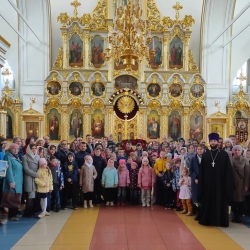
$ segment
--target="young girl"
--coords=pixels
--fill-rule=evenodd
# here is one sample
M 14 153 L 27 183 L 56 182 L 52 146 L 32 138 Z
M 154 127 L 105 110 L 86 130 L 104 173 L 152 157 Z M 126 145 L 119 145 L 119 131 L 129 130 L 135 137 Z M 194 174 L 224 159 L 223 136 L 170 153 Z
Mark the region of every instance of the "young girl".
M 38 154 L 40 157 L 41 158 L 45 158 L 44 153 L 44 148 L 43 147 L 39 147 L 38 145 L 37 150 L 38 148 Z
M 187 157 L 185 159 L 185 166 L 183 167 L 187 167 L 185 168 L 189 169 L 190 165 L 191 158 L 195 156 L 195 154 L 196 154 L 194 145 L 189 145 L 187 148 L 187 155 L 186 155 Z
M 175 165 L 173 167 L 174 171 L 173 176 L 172 186 L 173 190 L 176 194 L 176 211 L 181 211 L 181 202 L 179 198 L 180 186 L 179 187 L 180 172 L 181 160 L 182 159 L 179 158 L 175 159 Z
M 165 209 L 172 209 L 173 207 L 173 192 L 172 188 L 173 174 L 172 165 L 172 161 L 166 163 L 166 170 L 163 174 L 162 178 L 164 186 L 164 194 L 165 202 L 164 200 L 165 205 Z
M 150 204 L 151 190 L 154 185 L 155 179 L 154 171 L 153 170 L 150 166 L 149 163 L 148 158 L 144 157 L 142 160 L 142 165 L 139 171 L 138 178 L 138 185 L 140 189 L 141 187 L 141 193 L 142 207 L 150 207 Z
M 143 151 L 141 143 L 137 143 L 136 146 L 136 150 L 135 151 L 137 155 L 137 160 L 139 163 L 142 159 L 142 155 Z
M 114 153 L 111 153 L 110 160 L 111 158 L 114 162 L 114 167 L 117 169 L 119 165 L 117 160 L 116 153 L 112 152 Z
M 37 185 L 37 191 L 40 195 L 40 201 L 42 212 L 42 213 L 38 215 L 39 218 L 43 218 L 45 215 L 49 217 L 50 213 L 46 211 L 47 207 L 47 195 L 49 192 L 51 193 L 53 189 L 53 184 L 51 171 L 47 165 L 47 161 L 43 158 L 42 157 L 39 161 L 39 168 L 37 173 L 39 174 L 39 178 L 35 178 L 35 182 Z
M 225 147 L 222 149 L 227 152 L 230 158 L 231 158 L 232 154 L 232 150 L 233 146 L 232 147 L 233 143 L 232 140 L 230 138 L 226 138 L 224 141 Z
M 125 199 L 126 187 L 128 187 L 130 183 L 129 176 L 129 172 L 126 166 L 126 161 L 123 159 L 122 158 L 119 162 L 119 166 L 117 172 L 118 170 L 118 184 L 117 205 L 120 206 L 120 205 L 124 206 L 126 204 L 124 203 Z
M 180 190 L 179 199 L 181 199 L 183 208 L 183 211 L 179 212 L 182 214 L 187 214 L 185 215 L 190 216 L 192 215 L 192 211 L 191 194 L 191 179 L 188 175 L 188 170 L 187 168 L 183 168 L 181 175 L 182 173 L 182 175 L 179 181 Z
M 139 173 L 138 166 L 136 162 L 132 162 L 131 165 L 131 169 L 129 170 L 130 186 L 129 184 L 130 192 L 130 200 L 131 204 L 136 205 L 137 205 L 138 199 L 137 197 L 138 193 L 137 187 L 138 183 L 138 171 Z
M 85 156 L 85 160 L 84 164 L 81 168 L 80 185 L 82 187 L 82 191 L 84 194 L 84 208 L 87 208 L 87 201 L 89 201 L 89 207 L 92 208 L 93 208 L 92 199 L 93 201 L 94 183 L 94 178 L 95 180 L 97 176 L 97 172 L 95 168 L 92 163 L 93 163 L 93 160 L 91 156 L 90 155 L 86 155 L 88 156 Z
M 109 159 L 107 165 L 107 166 L 104 170 L 102 176 L 102 186 L 105 188 L 105 192 L 106 206 L 114 206 L 115 190 L 118 184 L 118 178 L 117 171 L 114 166 L 114 161 L 113 159 Z

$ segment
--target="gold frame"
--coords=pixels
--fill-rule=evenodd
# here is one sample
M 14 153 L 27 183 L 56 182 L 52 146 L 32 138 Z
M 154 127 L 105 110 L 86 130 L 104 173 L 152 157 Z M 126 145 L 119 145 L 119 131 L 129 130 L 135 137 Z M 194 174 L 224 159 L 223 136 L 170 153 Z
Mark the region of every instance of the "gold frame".
M 60 97 L 62 94 L 62 82 L 57 79 L 50 79 L 46 84 L 45 89 L 46 87 L 46 93 L 48 97 Z M 47 88 L 48 88 L 48 86 L 50 82 L 58 82 L 60 85 L 61 89 L 60 89 L 58 94 L 54 95 L 50 94 Z
M 74 73 L 74 80 L 69 81 L 68 84 L 68 93 L 70 97 L 75 98 L 79 98 L 83 97 L 84 93 L 84 82 L 80 81 L 79 78 L 79 73 Z M 81 84 L 82 86 L 81 94 L 76 96 L 76 95 L 71 94 L 70 87 L 71 83 L 74 83 L 72 82 L 77 82 Z
M 164 65 L 163 61 L 164 57 L 164 46 L 163 39 L 162 38 L 155 35 L 156 36 L 152 36 L 152 40 L 154 37 L 157 37 L 160 42 L 161 42 L 162 46 L 162 57 L 161 55 L 162 59 L 161 61 L 163 62 L 158 66 L 160 67 L 155 68 L 151 67 L 149 62 L 147 63 L 147 67 L 153 70 L 158 70 L 158 69 L 163 67 Z M 149 50 L 149 46 L 148 44 L 148 48 Z M 138 68 L 139 70 L 139 67 Z
M 195 112 L 199 112 L 201 117 L 202 117 L 203 123 L 202 130 L 203 128 L 203 138 L 201 139 L 205 138 L 206 134 L 205 133 L 206 126 L 205 124 L 206 122 L 205 117 L 206 119 L 204 112 L 204 110 L 202 109 L 198 109 L 200 110 L 191 110 L 189 116 L 189 138 L 192 138 L 190 137 L 191 123 L 191 117 L 194 113 Z
M 205 95 L 205 91 L 206 93 L 205 89 L 205 85 L 201 82 L 195 82 L 191 83 L 191 84 L 189 88 L 189 95 L 192 100 L 193 100 L 197 99 L 195 100 L 202 99 L 203 99 Z M 203 94 L 199 97 L 194 97 L 191 91 L 191 88 L 195 85 L 199 85 L 203 87 Z
M 107 87 L 105 85 L 104 81 L 99 80 L 99 81 L 94 80 L 94 81 L 90 83 L 90 93 L 93 98 L 101 98 L 105 96 L 106 94 Z M 101 96 L 97 96 L 93 94 L 92 87 L 95 83 L 102 83 L 105 89 L 103 92 Z
M 137 83 L 137 87 L 134 89 L 130 89 L 133 91 L 138 91 L 139 87 L 138 81 L 140 80 L 134 75 L 130 74 L 125 74 L 123 73 L 119 75 L 116 77 L 112 79 L 114 79 L 114 83 L 113 86 L 115 91 L 113 92 L 118 91 L 121 89 L 117 89 L 115 86 L 116 79 L 123 76 L 128 76 L 126 75 L 133 77 L 137 80 L 136 85 Z M 120 88 L 123 89 L 125 88 Z
M 156 99 L 161 97 L 162 93 L 162 87 L 160 83 L 158 82 L 157 82 L 152 81 L 151 83 L 150 81 L 147 85 L 146 90 L 146 94 L 148 97 L 149 98 Z M 159 86 L 160 87 L 160 91 L 158 96 L 153 96 L 155 97 L 150 96 L 149 91 L 148 93 L 148 88 L 150 84 L 155 84 Z
M 177 100 L 182 99 L 184 90 L 182 85 L 181 82 L 171 82 L 168 87 L 168 95 L 170 99 L 179 99 Z M 175 84 L 180 85 L 182 90 L 181 93 L 181 95 L 177 97 L 172 96 L 170 90 L 171 86 Z
M 34 122 L 38 123 L 38 133 L 37 138 L 40 138 L 41 136 L 41 130 L 40 121 L 39 120 L 35 120 L 33 119 L 32 121 L 32 118 L 28 118 L 31 120 L 25 120 L 24 132 L 25 138 L 27 134 L 27 123 L 30 122 Z
M 79 108 L 71 106 L 68 111 L 68 120 L 69 124 L 67 125 L 69 125 L 68 134 L 68 140 L 70 140 L 71 139 L 70 132 L 71 120 L 70 122 L 71 114 L 72 116 L 74 110 L 78 110 L 80 113 L 82 117 L 82 132 L 84 136 L 84 113 L 82 108 L 80 106 Z
M 78 23 L 75 23 L 72 28 L 71 31 L 69 27 L 67 34 L 68 38 L 67 41 L 68 44 L 67 49 L 67 64 L 69 68 L 74 69 L 81 69 L 85 67 L 84 62 L 85 56 L 84 49 L 85 51 L 84 40 L 83 30 L 81 30 L 82 31 L 82 35 L 80 31 L 81 27 L 80 28 Z M 75 34 L 77 34 L 80 38 L 83 44 L 82 53 L 83 62 L 83 66 L 79 67 L 77 66 L 73 66 L 73 67 L 69 65 L 70 50 L 70 46 L 69 42 L 72 37 Z
M 104 52 L 106 45 L 105 47 L 106 43 L 105 38 L 100 35 L 101 34 L 97 34 L 95 35 L 90 37 L 89 50 L 89 65 L 93 67 L 95 69 L 99 69 L 103 68 L 106 64 L 106 62 L 104 58 L 104 62 L 101 66 L 101 67 L 98 68 L 94 66 L 94 65 L 91 61 L 91 53 L 92 49 L 91 44 L 92 40 L 97 36 L 100 36 L 101 38 L 104 42 L 104 46 L 103 50 Z

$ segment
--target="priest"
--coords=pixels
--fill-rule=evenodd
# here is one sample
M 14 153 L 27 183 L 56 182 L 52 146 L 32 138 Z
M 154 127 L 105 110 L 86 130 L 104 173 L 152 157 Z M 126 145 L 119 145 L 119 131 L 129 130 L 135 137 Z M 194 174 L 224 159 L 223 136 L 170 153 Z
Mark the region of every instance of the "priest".
M 234 185 L 233 173 L 229 157 L 227 153 L 223 151 L 218 148 L 219 136 L 217 133 L 210 133 L 209 136 L 209 142 L 211 149 L 206 151 L 203 155 L 200 168 L 198 183 L 198 194 L 197 199 L 201 205 L 201 216 L 199 222 L 202 225 L 209 225 L 223 227 L 228 227 L 229 225 L 228 202 L 233 199 Z

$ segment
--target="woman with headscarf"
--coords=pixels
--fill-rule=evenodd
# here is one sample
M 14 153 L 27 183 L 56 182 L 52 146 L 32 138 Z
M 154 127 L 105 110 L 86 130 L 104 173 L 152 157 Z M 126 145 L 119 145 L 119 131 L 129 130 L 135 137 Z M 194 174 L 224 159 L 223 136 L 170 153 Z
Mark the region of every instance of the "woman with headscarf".
M 233 198 L 232 207 L 233 217 L 232 222 L 241 223 L 243 214 L 244 208 L 245 193 L 248 192 L 249 184 L 249 179 L 250 175 L 249 168 L 249 164 L 248 160 L 244 157 L 242 155 L 242 147 L 238 145 L 237 145 L 232 148 L 233 157 L 230 159 L 233 170 L 234 179 L 235 185 L 234 197 Z
M 5 159 L 8 163 L 9 168 L 6 172 L 6 176 L 4 179 L 3 188 L 3 192 L 15 192 L 18 194 L 22 194 L 23 186 L 23 168 L 22 163 L 18 156 L 19 146 L 14 143 L 10 145 L 9 150 L 10 151 L 7 151 L 5 155 Z M 8 219 L 12 221 L 17 221 L 20 220 L 16 217 L 18 212 L 18 208 L 9 208 L 9 210 Z M 20 204 L 21 206 L 21 202 L 20 200 Z
M 27 146 L 26 154 L 22 159 L 23 163 L 24 175 L 24 191 L 28 193 L 24 215 L 24 217 L 32 217 L 33 205 L 34 200 L 36 196 L 36 189 L 35 178 L 39 178 L 39 174 L 37 172 L 39 166 L 39 162 L 40 158 L 37 154 L 37 147 L 35 144 L 31 144 Z

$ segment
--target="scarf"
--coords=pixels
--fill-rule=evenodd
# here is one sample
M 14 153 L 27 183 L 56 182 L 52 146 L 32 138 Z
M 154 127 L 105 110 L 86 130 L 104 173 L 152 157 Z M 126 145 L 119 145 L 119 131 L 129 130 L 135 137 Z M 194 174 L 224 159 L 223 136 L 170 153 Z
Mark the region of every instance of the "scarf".
M 26 153 L 27 154 L 33 159 L 36 157 L 36 153 L 35 155 L 30 148 L 30 145 L 28 145 Z
M 9 151 L 12 156 L 18 160 L 19 160 L 19 158 L 18 154 L 14 154 L 10 151 Z
M 88 166 L 89 169 L 92 165 L 92 163 L 89 164 L 85 162 L 85 165 Z

